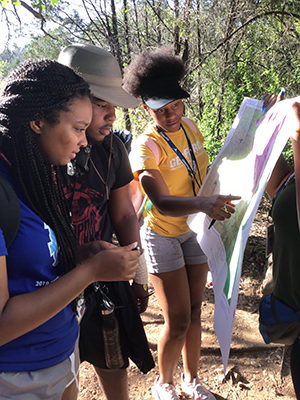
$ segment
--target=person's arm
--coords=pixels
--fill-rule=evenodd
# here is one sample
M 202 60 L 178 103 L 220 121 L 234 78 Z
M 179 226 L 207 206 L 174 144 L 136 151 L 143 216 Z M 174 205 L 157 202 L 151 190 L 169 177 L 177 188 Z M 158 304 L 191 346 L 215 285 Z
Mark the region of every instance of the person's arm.
M 131 200 L 130 193 L 130 183 L 117 189 L 111 191 L 109 200 L 108 205 L 108 209 L 110 217 L 114 230 L 119 242 L 122 246 L 130 244 L 136 240 L 141 248 L 141 246 L 139 231 L 139 225 L 137 220 L 135 211 Z
M 292 105 L 294 117 L 292 121 L 293 125 L 291 125 L 291 139 L 293 150 L 294 159 L 295 177 L 296 185 L 297 201 L 298 219 L 300 220 L 300 151 L 300 103 L 296 102 Z M 270 178 L 266 187 L 266 191 L 271 198 L 273 198 L 277 191 L 292 171 L 282 155 L 281 155 L 278 160 L 273 170 Z M 264 103 L 267 111 L 276 103 L 283 99 L 283 94 L 280 93 L 279 95 L 273 94 L 267 94 L 264 98 Z
M 6 256 L 0 256 L 0 319 L 2 315 L 2 311 L 9 297 L 9 295 L 7 283 L 7 277 L 6 260 Z
M 139 172 L 139 178 L 144 189 L 151 201 L 161 214 L 176 217 L 187 216 L 194 213 L 203 212 L 213 219 L 219 220 L 223 220 L 230 217 L 231 213 L 235 213 L 235 205 L 231 202 L 234 200 L 239 200 L 241 196 L 223 195 L 217 195 L 209 197 L 201 197 L 197 196 L 193 197 L 186 197 L 172 196 L 159 170 L 150 169 Z M 228 212 L 226 212 L 222 207 L 226 204 Z
M 276 163 L 269 180 L 265 189 L 270 198 L 273 199 L 273 198 L 284 181 L 285 181 L 292 171 L 282 154 L 281 154 L 278 159 L 277 163 Z M 284 96 L 284 90 L 282 89 L 279 95 L 273 93 L 267 94 L 263 97 L 264 101 L 264 107 L 266 112 L 277 103 L 283 100 Z
M 130 184 L 127 185 L 111 191 L 109 202 L 109 213 L 114 230 L 118 240 L 121 245 L 126 245 L 134 241 L 138 242 L 140 248 L 141 248 L 141 244 L 139 232 L 139 225 L 131 199 L 130 192 Z M 136 298 L 142 300 L 140 312 L 143 312 L 147 309 L 148 297 L 144 297 L 148 294 L 147 280 L 148 282 L 147 268 L 145 262 L 139 262 L 137 274 L 141 279 L 135 279 L 132 287 Z
M 132 251 L 136 244 L 135 243 L 125 247 L 115 247 L 114 249 L 102 251 L 78 265 L 74 269 L 48 285 L 29 293 L 9 297 L 5 256 L 0 256 L 0 346 L 36 328 L 47 321 L 54 316 L 64 308 L 84 290 L 88 285 L 96 281 L 117 281 L 129 280 L 133 278 L 135 274 L 139 255 L 139 251 Z M 113 264 L 114 268 L 110 268 Z
M 282 154 L 281 154 L 273 170 L 269 180 L 266 187 L 266 192 L 272 200 L 278 190 L 282 184 L 292 172 L 292 170 L 284 158 Z
M 142 211 L 139 213 L 140 210 L 144 200 L 144 196 L 141 189 L 139 180 L 132 180 L 130 184 L 130 192 L 131 200 L 137 216 L 138 220 L 139 220 L 142 214 Z
M 292 131 L 291 136 L 292 145 L 293 149 L 294 161 L 295 176 L 296 190 L 297 211 L 298 217 L 298 224 L 300 230 L 300 102 L 295 102 L 292 106 L 294 112 L 295 120 L 295 124 Z

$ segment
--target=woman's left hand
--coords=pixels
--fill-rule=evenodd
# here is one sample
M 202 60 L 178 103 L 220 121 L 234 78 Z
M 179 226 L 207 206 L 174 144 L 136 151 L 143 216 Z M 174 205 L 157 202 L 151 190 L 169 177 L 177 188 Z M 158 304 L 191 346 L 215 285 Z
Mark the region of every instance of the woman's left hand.
M 105 241 L 100 240 L 89 243 L 83 244 L 78 247 L 79 255 L 81 262 L 82 262 L 88 258 L 90 258 L 101 251 L 111 249 L 117 247 L 113 244 Z
M 270 94 L 268 94 L 263 97 L 264 100 L 263 101 L 267 111 L 275 104 L 280 101 L 283 100 L 284 96 L 283 94 L 275 95 L 277 94 L 272 93 Z

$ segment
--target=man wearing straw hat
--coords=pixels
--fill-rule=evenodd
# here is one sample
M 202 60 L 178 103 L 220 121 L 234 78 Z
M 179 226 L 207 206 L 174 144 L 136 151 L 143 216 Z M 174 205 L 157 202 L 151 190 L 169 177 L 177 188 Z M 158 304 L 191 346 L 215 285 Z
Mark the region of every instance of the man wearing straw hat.
M 115 106 L 126 108 L 138 106 L 138 100 L 127 93 L 122 87 L 122 76 L 117 60 L 105 50 L 92 45 L 82 44 L 74 44 L 63 49 L 58 58 L 59 62 L 75 69 L 89 83 L 92 95 L 93 119 L 87 131 L 88 144 L 67 167 L 61 168 L 65 194 L 72 217 L 72 222 L 80 245 L 100 240 L 111 242 L 114 231 L 120 244 L 127 245 L 136 241 L 140 246 L 139 226 L 129 193 L 130 182 L 133 178 L 126 150 L 122 142 L 112 132 L 112 127 L 115 120 Z M 142 324 L 139 313 L 145 311 L 147 304 L 147 269 L 139 267 L 132 286 L 127 282 L 99 282 L 85 291 L 86 311 L 81 323 L 79 348 L 82 361 L 87 361 L 94 365 L 107 400 L 129 400 L 127 374 L 128 358 L 132 359 L 143 373 L 148 372 L 154 365 Z M 115 368 L 109 368 L 106 362 L 102 328 L 103 295 L 114 303 L 119 327 L 119 340 L 121 345 L 123 362 Z M 101 250 L 100 246 L 95 245 L 95 252 Z M 136 298 L 142 300 L 138 302 L 140 309 L 136 306 Z M 139 265 L 144 265 L 141 255 Z

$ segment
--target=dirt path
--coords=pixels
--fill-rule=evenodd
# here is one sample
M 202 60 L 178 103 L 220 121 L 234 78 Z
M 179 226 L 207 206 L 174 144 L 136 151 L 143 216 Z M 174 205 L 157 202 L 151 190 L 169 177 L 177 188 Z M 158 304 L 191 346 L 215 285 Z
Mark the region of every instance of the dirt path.
M 261 283 L 263 279 L 266 263 L 265 256 L 265 238 L 269 203 L 264 198 L 252 227 L 245 252 L 241 282 L 232 340 L 231 349 L 227 372 L 227 380 L 223 379 L 223 367 L 217 339 L 213 329 L 213 318 L 214 306 L 213 291 L 210 287 L 206 289 L 202 311 L 203 330 L 202 341 L 202 355 L 199 367 L 199 375 L 203 382 L 213 393 L 218 400 L 225 399 L 248 399 L 267 400 L 283 398 L 288 400 L 295 399 L 289 368 L 281 366 L 283 358 L 284 347 L 265 345 L 258 330 L 258 303 L 261 296 Z M 149 307 L 142 317 L 153 356 L 157 366 L 144 377 L 140 373 L 133 363 L 128 369 L 130 400 L 152 400 L 151 388 L 158 372 L 157 363 L 156 346 L 157 340 L 163 321 L 160 307 L 154 293 L 150 298 Z M 87 363 L 82 363 L 80 370 L 80 391 L 79 400 L 105 400 L 91 366 Z M 176 375 L 177 388 L 180 400 L 187 400 L 191 398 L 180 392 L 180 376 L 182 372 L 182 363 L 180 359 Z

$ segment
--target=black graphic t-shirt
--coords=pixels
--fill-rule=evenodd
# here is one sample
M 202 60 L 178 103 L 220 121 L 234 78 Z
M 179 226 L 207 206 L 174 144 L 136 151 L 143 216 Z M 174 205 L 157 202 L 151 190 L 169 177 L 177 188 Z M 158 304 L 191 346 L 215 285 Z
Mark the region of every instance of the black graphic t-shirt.
M 75 232 L 80 244 L 88 243 L 97 240 L 111 241 L 113 229 L 108 212 L 108 202 L 106 196 L 106 187 L 97 173 L 95 167 L 105 182 L 109 178 L 107 183 L 109 196 L 112 190 L 120 188 L 128 184 L 133 178 L 127 152 L 123 143 L 119 138 L 113 135 L 112 156 L 108 174 L 109 156 L 110 152 L 111 134 L 102 141 L 90 147 L 90 157 L 94 163 L 92 164 L 84 148 L 72 162 L 74 169 L 74 176 L 70 175 L 70 168 L 64 166 L 60 168 L 60 175 L 69 208 L 72 212 L 72 220 Z

